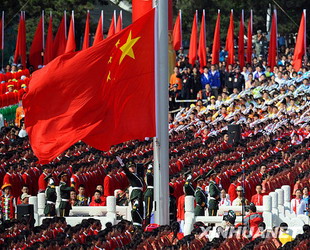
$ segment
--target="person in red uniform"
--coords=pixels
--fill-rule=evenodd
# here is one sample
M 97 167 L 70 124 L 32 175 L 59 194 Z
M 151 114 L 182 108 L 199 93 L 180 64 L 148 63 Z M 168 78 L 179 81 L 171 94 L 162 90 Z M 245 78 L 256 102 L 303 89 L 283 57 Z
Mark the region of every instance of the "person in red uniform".
M 38 192 L 40 193 L 45 192 L 45 191 L 47 187 L 47 181 L 45 180 L 46 176 L 48 176 L 49 175 L 51 171 L 50 172 L 50 167 L 49 165 L 45 165 L 41 168 L 43 169 L 43 173 L 40 176 L 38 182 L 38 190 L 39 188 Z
M 33 195 L 35 195 L 35 190 L 34 183 L 35 185 L 34 181 L 29 172 L 30 172 L 30 168 L 29 167 L 25 167 L 25 170 L 23 174 L 22 175 L 23 181 L 25 186 L 26 184 L 29 188 L 29 190 L 28 194 Z
M 94 200 L 88 205 L 91 206 L 105 206 L 106 204 L 105 202 L 101 200 L 101 192 L 98 190 L 96 190 L 94 194 Z
M 116 180 L 114 179 L 113 174 L 112 166 L 108 166 L 106 170 L 107 172 L 107 174 L 104 179 L 104 196 L 106 197 L 110 196 L 114 196 L 114 192 L 116 184 Z
M 259 225 L 262 221 L 263 223 L 263 218 L 261 214 L 256 212 L 256 205 L 255 207 L 254 203 L 250 203 L 249 206 L 249 211 L 247 215 L 245 216 L 244 221 L 245 224 L 250 231 L 252 236 L 256 235 L 259 230 Z
M 183 232 L 184 228 L 185 212 L 185 194 L 184 194 L 180 196 L 177 202 L 177 220 L 180 224 L 181 231 Z
M 256 206 L 261 206 L 263 205 L 263 201 L 262 186 L 263 185 L 259 184 L 257 185 L 256 186 L 256 194 L 252 196 L 251 200 L 251 204 L 252 203 Z
M 0 216 L 3 221 L 8 220 L 14 219 L 16 214 L 16 199 L 11 195 L 12 185 L 9 183 L 7 183 L 3 185 L 1 189 L 2 189 L 3 194 L 1 197 L 1 204 L 0 202 L 1 211 Z

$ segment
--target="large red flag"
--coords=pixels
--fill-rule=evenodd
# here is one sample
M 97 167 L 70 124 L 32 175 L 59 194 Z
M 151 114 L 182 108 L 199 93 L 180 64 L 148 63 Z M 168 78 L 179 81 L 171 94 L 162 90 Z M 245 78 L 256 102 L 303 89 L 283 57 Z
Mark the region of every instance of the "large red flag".
M 192 30 L 190 39 L 189 54 L 188 53 L 189 62 L 192 66 L 193 65 L 196 63 L 197 57 L 197 45 L 198 41 L 197 34 L 197 14 L 198 16 L 197 10 L 194 16 L 192 27 Z
M 25 68 L 26 64 L 26 34 L 25 17 L 25 13 L 26 12 L 22 11 L 20 17 L 20 22 L 19 22 L 17 38 L 15 51 L 14 60 L 15 63 L 18 63 L 19 58 L 21 58 L 21 63 Z
M 219 62 L 220 43 L 220 10 L 218 10 L 218 14 L 216 24 L 214 33 L 214 37 L 212 51 L 212 64 L 218 64 Z
M 70 52 L 71 52 L 75 51 L 76 47 L 75 39 L 74 16 L 74 11 L 72 11 L 71 19 L 69 28 L 68 37 L 66 45 L 65 53 Z
M 205 16 L 205 10 L 203 10 L 202 21 L 201 20 L 200 34 L 198 50 L 198 55 L 200 63 L 200 71 L 202 72 L 204 65 L 205 67 L 207 63 L 206 52 L 206 33 Z
M 233 14 L 233 10 L 231 10 L 230 18 L 230 22 L 227 34 L 226 41 L 226 51 L 228 52 L 227 65 L 233 65 L 234 63 L 234 27 Z
M 302 61 L 306 51 L 306 10 L 304 10 L 301 18 L 300 25 L 298 33 L 295 47 L 294 52 L 293 64 L 295 71 L 299 71 L 302 66 Z
M 247 42 L 247 63 L 250 63 L 251 65 L 252 59 L 252 43 L 253 27 L 253 12 L 251 9 L 250 14 L 248 25 L 247 36 L 248 39 Z
M 43 11 L 36 30 L 34 36 L 30 49 L 29 55 L 29 59 L 30 63 L 34 68 L 34 69 L 38 69 L 38 65 L 42 65 L 43 64 L 41 52 L 42 53 L 44 49 L 44 13 Z
M 0 50 L 3 50 L 4 48 L 4 11 L 2 11 L 2 16 L 0 22 Z
M 180 9 L 179 12 L 179 13 L 176 19 L 173 31 L 173 46 L 174 50 L 179 51 L 182 46 L 182 14 Z
M 115 34 L 115 30 L 116 16 L 116 11 L 114 11 L 113 14 L 110 25 L 109 30 L 107 36 L 107 38 L 114 35 Z
M 153 3 L 153 1 L 151 0 L 132 0 L 132 22 L 133 22 L 142 16 L 147 12 L 152 9 Z
M 93 45 L 95 45 L 101 41 L 103 40 L 103 11 L 101 11 L 101 14 L 99 18 L 97 27 L 94 39 Z
M 46 39 L 45 49 L 44 56 L 44 63 L 45 65 L 49 63 L 54 58 L 53 47 L 53 26 L 52 13 L 50 13 L 49 23 L 47 36 Z
M 67 40 L 66 15 L 66 10 L 64 13 L 64 16 L 61 21 L 59 25 L 58 30 L 55 37 L 54 44 L 54 57 L 56 57 L 63 54 L 65 52 Z
M 238 58 L 241 69 L 242 68 L 244 67 L 245 63 L 244 54 L 245 56 L 244 45 L 244 10 L 242 10 L 240 21 L 239 29 L 238 46 Z
M 32 148 L 42 164 L 52 160 L 73 144 L 80 140 L 100 150 L 108 150 L 110 146 L 129 140 L 155 136 L 155 65 L 154 24 L 155 8 L 134 23 L 114 36 L 99 43 L 85 50 L 63 54 L 55 59 L 42 69 L 34 73 L 30 82 L 28 93 L 24 96 L 23 105 L 25 112 L 25 124 L 30 140 Z
M 275 65 L 277 65 L 276 59 L 277 55 L 277 16 L 276 11 L 275 9 L 272 18 L 272 22 L 270 34 L 269 48 L 268 55 L 268 64 L 271 68 L 272 73 Z
M 83 41 L 82 50 L 87 49 L 89 46 L 89 41 L 90 25 L 90 14 L 88 9 L 87 14 L 87 16 L 85 24 L 84 37 Z
M 117 33 L 121 31 L 123 27 L 122 18 L 122 12 L 121 10 L 117 21 L 116 27 L 116 31 L 115 32 Z

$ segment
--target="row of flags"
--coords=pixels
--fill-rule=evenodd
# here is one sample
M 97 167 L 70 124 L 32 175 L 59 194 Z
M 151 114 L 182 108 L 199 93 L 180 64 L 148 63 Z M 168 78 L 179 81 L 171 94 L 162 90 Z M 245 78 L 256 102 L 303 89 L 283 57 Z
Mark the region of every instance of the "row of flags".
M 198 43 L 198 11 L 195 12 L 193 20 L 188 57 L 190 64 L 195 65 L 199 57 L 200 67 L 201 70 L 207 64 L 206 47 L 206 31 L 205 10 L 203 10 L 200 28 L 199 41 Z M 242 9 L 240 20 L 238 38 L 238 59 L 240 67 L 242 67 L 247 63 L 251 63 L 252 59 L 252 54 L 253 20 L 253 12 L 251 9 L 247 29 L 247 49 L 245 52 L 245 43 L 244 39 L 245 35 L 244 12 Z M 302 59 L 306 52 L 306 12 L 304 9 L 302 15 L 295 47 L 294 59 L 293 64 L 296 71 L 298 71 L 302 65 Z M 273 11 L 272 18 L 268 56 L 268 65 L 270 65 L 272 70 L 275 65 L 277 65 L 276 59 L 277 55 L 277 10 Z M 226 38 L 225 50 L 228 52 L 227 64 L 235 64 L 234 35 L 234 23 L 233 10 L 231 10 L 230 16 L 230 20 Z M 213 37 L 212 58 L 212 64 L 219 64 L 220 42 L 220 11 L 219 9 Z M 173 31 L 173 48 L 177 51 L 182 48 L 182 11 L 180 10 L 176 19 Z
M 50 13 L 47 34 L 45 39 L 44 22 L 44 12 L 43 10 L 35 32 L 29 52 L 29 59 L 30 63 L 36 70 L 40 64 L 47 64 L 56 57 L 68 52 L 76 51 L 75 32 L 74 15 L 74 11 L 72 11 L 69 28 L 67 33 L 66 11 L 64 11 L 64 15 L 60 23 L 55 38 L 53 34 L 53 20 L 52 13 Z M 25 12 L 21 11 L 16 42 L 14 58 L 14 62 L 18 64 L 19 60 L 24 67 L 26 64 L 26 29 Z M 114 11 L 107 36 L 107 38 L 119 32 L 123 29 L 123 25 L 122 10 L 117 19 L 116 11 Z M 87 12 L 82 50 L 87 49 L 90 45 L 90 14 L 88 10 Z M 104 39 L 103 30 L 103 11 L 101 11 L 96 30 L 93 45 L 95 45 Z M 4 12 L 2 12 L 0 23 L 0 50 L 4 50 Z

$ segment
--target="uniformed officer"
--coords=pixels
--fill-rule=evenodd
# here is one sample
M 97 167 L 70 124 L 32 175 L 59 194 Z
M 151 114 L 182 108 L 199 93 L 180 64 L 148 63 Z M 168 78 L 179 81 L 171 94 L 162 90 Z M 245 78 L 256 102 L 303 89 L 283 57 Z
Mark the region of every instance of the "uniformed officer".
M 202 176 L 200 176 L 195 179 L 197 181 L 197 185 L 195 193 L 196 206 L 194 212 L 196 217 L 197 216 L 204 216 L 205 214 L 205 209 L 207 205 L 207 197 L 203 189 L 202 188 L 203 182 L 204 180 Z
M 145 183 L 146 181 L 147 188 L 144 194 L 145 213 L 145 216 L 146 224 L 150 224 L 150 220 L 153 207 L 153 203 L 154 197 L 153 198 L 154 193 L 153 186 L 154 179 L 153 174 L 153 166 L 149 164 L 145 178 Z
M 60 181 L 60 191 L 61 201 L 59 206 L 60 216 L 69 216 L 69 213 L 72 208 L 69 200 L 70 198 L 70 192 L 75 190 L 74 187 L 74 181 L 72 187 L 70 187 L 67 185 L 67 181 L 68 177 L 67 172 L 64 171 L 60 173 L 58 177 L 59 177 Z
M 185 184 L 184 183 L 185 196 L 194 196 L 195 192 L 195 190 L 191 182 L 192 178 L 191 174 L 190 173 L 187 177 Z
M 216 175 L 216 174 L 215 170 L 211 169 L 207 174 L 206 177 L 210 177 L 209 182 L 209 203 L 208 210 L 209 216 L 215 216 L 217 215 L 217 211 L 219 208 L 218 203 L 219 205 L 220 194 L 220 190 L 215 181 Z
M 52 179 L 52 175 L 49 175 L 45 177 L 45 181 L 47 181 L 48 185 L 45 191 L 46 201 L 46 203 L 44 211 L 45 216 L 54 216 L 56 215 L 56 211 L 55 206 L 57 198 L 57 195 L 55 187 L 53 177 Z
M 132 211 L 131 209 L 131 214 L 133 225 L 133 226 L 138 228 L 142 228 L 142 225 L 143 219 L 140 212 L 139 205 L 139 201 L 137 200 L 135 200 L 133 204 Z

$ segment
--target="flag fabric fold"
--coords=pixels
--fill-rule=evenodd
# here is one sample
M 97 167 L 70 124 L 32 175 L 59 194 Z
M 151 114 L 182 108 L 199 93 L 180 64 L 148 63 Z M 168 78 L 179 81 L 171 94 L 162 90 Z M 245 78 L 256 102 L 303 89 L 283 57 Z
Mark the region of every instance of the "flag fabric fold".
M 109 30 L 107 36 L 107 38 L 114 35 L 115 33 L 115 23 L 116 15 L 116 11 L 114 11 L 113 14 L 110 25 Z
M 182 46 L 182 20 L 181 16 L 182 14 L 181 10 L 180 10 L 178 15 L 176 19 L 173 31 L 173 47 L 175 51 L 179 51 Z
M 253 13 L 251 9 L 250 14 L 248 25 L 247 36 L 248 41 L 247 39 L 247 63 L 250 63 L 251 65 L 252 59 L 252 44 L 253 28 Z
M 231 9 L 230 17 L 230 21 L 228 30 L 226 40 L 226 50 L 228 53 L 227 61 L 227 65 L 233 65 L 234 63 L 234 25 L 233 16 L 233 12 Z
M 44 65 L 48 64 L 49 62 L 53 60 L 54 56 L 53 43 L 53 23 L 52 14 L 50 14 L 48 30 L 46 40 L 44 56 Z
M 97 27 L 94 39 L 93 45 L 95 45 L 101 41 L 103 40 L 103 11 L 101 11 L 101 14 L 99 18 Z
M 50 162 L 73 144 L 81 140 L 93 147 L 102 150 L 108 150 L 110 146 L 129 140 L 155 136 L 155 63 L 154 24 L 155 8 L 114 36 L 99 43 L 95 46 L 78 52 L 70 52 L 62 55 L 55 59 L 42 69 L 33 73 L 29 86 L 29 90 L 23 98 L 23 105 L 25 112 L 25 123 L 33 151 L 41 163 Z
M 29 59 L 30 63 L 34 68 L 34 69 L 38 69 L 38 65 L 42 65 L 43 64 L 41 52 L 42 53 L 44 49 L 43 41 L 44 42 L 43 37 L 44 39 L 44 15 L 43 13 L 40 19 L 36 30 L 34 36 L 30 49 L 29 55 Z
M 189 60 L 189 62 L 191 65 L 195 65 L 197 58 L 197 46 L 198 42 L 197 33 L 197 10 L 194 16 L 192 27 L 191 35 L 190 39 L 189 52 L 188 56 Z
M 200 71 L 202 72 L 204 65 L 205 67 L 207 63 L 206 46 L 206 33 L 205 16 L 205 10 L 203 10 L 202 21 L 201 20 L 200 32 L 199 43 L 198 50 L 198 54 L 200 65 Z
M 294 69 L 298 72 L 302 66 L 303 55 L 304 56 L 306 52 L 306 10 L 304 10 L 302 15 L 299 28 L 297 37 L 294 51 L 293 64 Z
M 68 37 L 66 45 L 65 53 L 71 52 L 75 51 L 76 47 L 75 38 L 75 29 L 74 25 L 75 27 L 74 20 L 74 12 L 72 11 L 71 19 L 69 28 Z
M 238 56 L 239 64 L 242 70 L 245 64 L 245 60 L 244 55 L 245 55 L 244 46 L 244 11 L 242 10 L 240 21 L 239 29 L 238 42 Z
M 85 25 L 84 36 L 83 41 L 82 50 L 87 49 L 89 46 L 89 41 L 90 25 L 90 15 L 89 11 L 87 11 L 87 15 Z
M 66 12 L 64 12 L 64 15 L 59 25 L 58 30 L 56 34 L 55 39 L 53 44 L 54 52 L 54 57 L 56 57 L 63 54 L 65 52 L 67 40 L 66 29 Z
M 218 11 L 217 21 L 216 22 L 214 34 L 212 50 L 212 64 L 218 64 L 219 62 L 220 43 L 220 11 Z
M 272 73 L 274 69 L 274 66 L 278 65 L 277 64 L 276 60 L 277 56 L 277 16 L 276 11 L 275 9 L 272 17 L 272 21 L 270 35 L 269 47 L 268 54 L 268 64 L 271 68 Z

